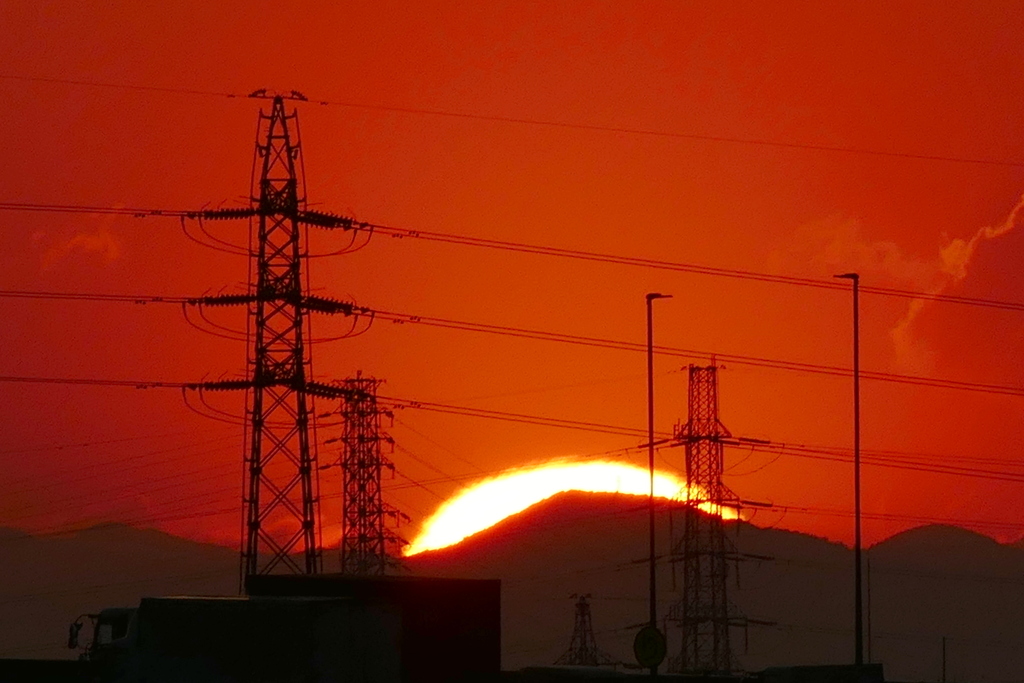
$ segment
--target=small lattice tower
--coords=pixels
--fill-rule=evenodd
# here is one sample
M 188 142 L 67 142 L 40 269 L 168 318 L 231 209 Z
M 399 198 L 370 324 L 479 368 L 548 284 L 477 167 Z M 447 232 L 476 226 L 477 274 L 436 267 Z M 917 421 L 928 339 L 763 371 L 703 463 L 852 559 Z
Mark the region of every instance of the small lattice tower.
M 683 567 L 683 596 L 670 610 L 670 617 L 682 630 L 682 650 L 670 663 L 670 668 L 678 672 L 695 673 L 728 673 L 732 668 L 732 654 L 730 646 L 730 626 L 735 619 L 727 591 L 727 561 L 733 550 L 724 528 L 721 511 L 737 508 L 738 498 L 723 482 L 723 440 L 732 436 L 719 419 L 717 366 L 689 366 L 688 421 L 677 428 L 675 438 L 685 446 L 685 468 L 689 497 L 685 512 L 682 538 L 673 540 L 673 559 Z
M 593 631 L 591 616 L 590 595 L 574 595 L 570 596 L 577 600 L 575 604 L 575 617 L 573 635 L 568 650 L 555 661 L 555 665 L 590 666 L 598 666 L 612 663 L 612 659 L 598 649 Z
M 377 390 L 382 380 L 359 376 L 344 380 L 345 396 L 342 400 L 341 411 L 343 422 L 342 450 L 343 502 L 341 552 L 342 573 L 353 575 L 383 575 L 394 561 L 391 549 L 403 542 L 386 526 L 387 518 L 398 518 L 397 512 L 382 500 L 382 474 L 385 469 L 394 470 L 393 465 L 384 454 L 384 449 L 393 447 L 393 441 L 383 430 L 383 420 L 392 418 L 391 412 L 381 408 L 377 400 Z

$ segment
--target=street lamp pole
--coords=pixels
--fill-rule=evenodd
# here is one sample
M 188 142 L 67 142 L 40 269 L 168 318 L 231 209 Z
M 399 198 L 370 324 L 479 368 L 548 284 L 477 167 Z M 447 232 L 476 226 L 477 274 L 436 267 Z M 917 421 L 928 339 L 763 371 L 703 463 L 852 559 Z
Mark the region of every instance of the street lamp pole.
M 861 501 L 860 456 L 860 386 L 859 347 L 859 273 L 847 273 L 834 277 L 851 280 L 853 288 L 853 361 L 854 385 L 854 486 L 855 508 L 855 542 L 854 546 L 855 576 L 855 664 L 859 666 L 864 664 L 863 651 L 862 570 Z
M 647 369 L 648 445 L 650 484 L 649 507 L 649 612 L 649 625 L 652 629 L 656 629 L 656 609 L 655 504 L 654 492 L 655 478 L 654 417 L 653 349 L 653 326 L 652 303 L 655 299 L 671 298 L 671 295 L 656 293 L 647 293 L 646 297 L 647 333 Z M 657 665 L 649 667 L 652 676 L 657 676 Z

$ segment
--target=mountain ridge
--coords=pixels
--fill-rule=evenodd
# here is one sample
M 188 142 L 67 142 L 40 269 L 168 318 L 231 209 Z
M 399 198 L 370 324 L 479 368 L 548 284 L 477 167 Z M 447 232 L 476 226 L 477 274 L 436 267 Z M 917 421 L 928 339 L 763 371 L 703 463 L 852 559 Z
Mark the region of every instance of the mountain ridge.
M 631 642 L 637 626 L 647 620 L 648 501 L 642 496 L 571 492 L 554 496 L 454 546 L 405 558 L 408 574 L 502 579 L 504 667 L 508 668 L 550 664 L 568 647 L 573 625 L 573 594 L 590 594 L 597 644 L 620 661 L 632 661 Z M 906 531 L 866 551 L 875 658 L 884 662 L 890 680 L 931 680 L 937 676 L 942 635 L 948 638 L 951 671 L 961 678 L 1012 679 L 1024 666 L 1024 647 L 999 645 L 1024 630 L 1024 619 L 1013 606 L 1024 604 L 1024 548 L 962 529 L 932 525 Z M 0 621 L 0 656 L 73 657 L 63 646 L 67 624 L 80 614 L 107 607 L 135 605 L 143 595 L 180 594 L 235 595 L 238 589 L 238 551 L 188 540 L 157 530 L 105 523 L 63 534 L 37 536 L 0 528 L 0 562 L 7 580 L 0 584 L 0 602 L 7 618 Z M 852 650 L 852 552 L 841 544 L 807 534 L 754 526 L 746 522 L 727 522 L 729 537 L 741 553 L 774 560 L 750 559 L 730 567 L 729 594 L 744 616 L 776 624 L 732 631 L 737 665 L 752 671 L 774 665 L 846 663 Z M 668 558 L 670 534 L 681 531 L 682 505 L 663 503 L 657 506 L 659 616 L 679 597 L 681 575 L 673 576 Z M 678 648 L 680 633 L 669 625 L 670 651 Z

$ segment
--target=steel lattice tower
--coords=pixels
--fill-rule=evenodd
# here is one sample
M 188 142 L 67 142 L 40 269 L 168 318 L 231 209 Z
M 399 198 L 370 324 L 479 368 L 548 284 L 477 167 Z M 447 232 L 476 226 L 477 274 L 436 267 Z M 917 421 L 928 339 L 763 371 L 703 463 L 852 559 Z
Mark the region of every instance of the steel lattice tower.
M 575 604 L 575 612 L 574 629 L 569 649 L 555 661 L 555 665 L 596 666 L 612 663 L 612 659 L 598 649 L 593 631 L 591 616 L 591 609 L 589 601 L 590 595 L 573 595 L 572 598 L 579 598 Z
M 256 297 L 251 309 L 254 325 L 250 361 L 253 384 L 249 397 L 250 446 L 246 464 L 246 542 L 243 561 L 246 575 L 268 572 L 281 562 L 297 573 L 318 573 L 321 564 L 314 451 L 311 446 L 309 418 L 312 401 L 304 387 L 311 374 L 311 360 L 307 345 L 301 262 L 306 244 L 296 216 L 305 203 L 303 179 L 297 169 L 301 163 L 296 113 L 286 114 L 282 98 L 275 98 L 269 117 L 260 112 L 255 168 L 259 168 L 259 178 L 254 177 L 251 200 L 258 213 L 251 262 Z M 291 554 L 301 550 L 304 564 L 296 567 Z M 271 555 L 260 563 L 259 545 L 266 546 Z
M 677 428 L 676 439 L 684 444 L 686 477 L 689 495 L 685 513 L 683 538 L 674 541 L 673 553 L 675 561 L 683 564 L 683 598 L 671 608 L 670 616 L 682 629 L 681 654 L 670 663 L 676 671 L 692 673 L 725 673 L 731 671 L 730 625 L 736 620 L 727 593 L 727 560 L 733 549 L 726 535 L 721 513 L 726 508 L 736 508 L 739 498 L 722 482 L 723 466 L 723 440 L 732 436 L 719 419 L 716 366 L 703 367 L 689 366 L 688 422 Z
M 243 541 L 241 555 L 241 576 L 243 587 L 245 576 L 283 571 L 310 574 L 321 572 L 322 564 L 317 462 L 313 420 L 315 397 L 342 398 L 345 389 L 312 381 L 309 312 L 353 314 L 352 304 L 308 295 L 308 275 L 303 267 L 308 254 L 307 227 L 353 229 L 352 219 L 307 210 L 297 112 L 286 113 L 284 99 L 306 100 L 299 92 L 268 97 L 262 90 L 250 96 L 273 99 L 269 115 L 260 110 L 249 208 L 200 211 L 195 217 L 211 219 L 248 218 L 250 222 L 249 293 L 202 298 L 202 305 L 246 305 L 248 310 L 247 379 L 204 383 L 202 389 L 245 389 L 247 394 L 243 500 Z
M 341 545 L 341 567 L 343 573 L 355 575 L 384 575 L 389 565 L 395 562 L 387 550 L 403 541 L 386 527 L 386 518 L 399 516 L 395 510 L 383 502 L 381 482 L 383 469 L 394 469 L 393 464 L 384 455 L 383 446 L 393 446 L 393 441 L 382 429 L 382 420 L 393 415 L 378 405 L 377 391 L 382 380 L 358 376 L 342 382 L 346 392 L 342 400 L 341 411 L 343 426 L 341 466 L 343 479 L 343 523 Z

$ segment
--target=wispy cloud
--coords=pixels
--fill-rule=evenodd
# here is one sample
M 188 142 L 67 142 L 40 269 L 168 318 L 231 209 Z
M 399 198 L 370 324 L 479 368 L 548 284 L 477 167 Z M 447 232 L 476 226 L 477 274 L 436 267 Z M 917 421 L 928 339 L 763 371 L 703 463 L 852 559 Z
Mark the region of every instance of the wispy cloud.
M 1024 221 L 1024 195 L 1000 224 L 979 228 L 968 238 L 947 238 L 933 258 L 922 258 L 909 255 L 893 241 L 869 241 L 863 236 L 860 222 L 850 219 L 832 218 L 804 226 L 797 230 L 787 248 L 774 253 L 770 261 L 776 270 L 824 276 L 831 273 L 854 271 L 859 272 L 865 281 L 875 285 L 914 289 L 933 295 L 942 293 L 966 279 L 974 256 L 982 244 L 1007 234 Z M 928 372 L 932 363 L 932 354 L 925 342 L 914 334 L 914 324 L 930 303 L 925 299 L 911 299 L 904 312 L 889 331 L 896 365 L 905 371 Z
M 940 248 L 936 266 L 938 281 L 926 290 L 930 295 L 940 294 L 964 280 L 968 274 L 968 268 L 980 244 L 987 241 L 998 238 L 1012 231 L 1024 218 L 1024 194 L 1003 222 L 997 225 L 979 228 L 969 239 L 959 238 L 950 239 Z M 902 317 L 890 331 L 898 364 L 902 367 L 920 369 L 925 353 L 919 341 L 913 336 L 912 329 L 914 323 L 929 303 L 925 299 L 912 299 Z
M 770 265 L 775 271 L 826 277 L 834 273 L 855 271 L 876 284 L 921 289 L 935 285 L 937 273 L 935 264 L 906 254 L 899 245 L 891 241 L 869 241 L 863 236 L 860 222 L 851 218 L 832 217 L 799 227 L 785 248 L 775 251 L 770 258 Z
M 45 271 L 53 269 L 58 264 L 79 257 L 86 257 L 98 259 L 102 263 L 107 264 L 117 259 L 121 254 L 121 242 L 109 229 L 108 225 L 103 225 L 94 230 L 80 231 L 70 236 L 59 239 L 45 248 L 41 260 L 41 269 Z

